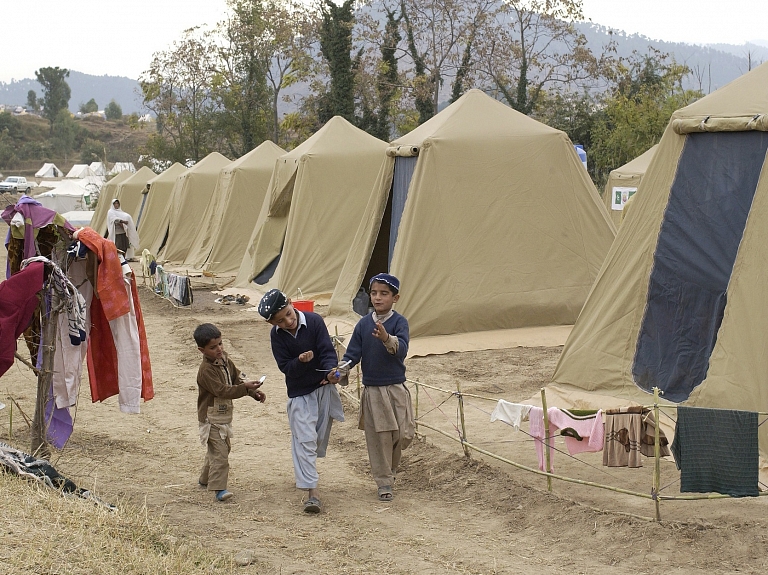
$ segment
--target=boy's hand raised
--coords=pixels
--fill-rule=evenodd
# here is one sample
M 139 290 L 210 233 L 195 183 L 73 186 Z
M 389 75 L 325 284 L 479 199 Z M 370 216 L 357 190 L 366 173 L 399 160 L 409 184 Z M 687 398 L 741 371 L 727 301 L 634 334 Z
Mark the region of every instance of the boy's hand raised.
M 298 360 L 301 362 L 305 363 L 310 361 L 313 359 L 314 355 L 313 351 L 310 350 L 299 355 Z
M 374 329 L 372 333 L 374 336 L 384 342 L 388 340 L 390 336 L 384 327 L 382 322 L 377 322 Z

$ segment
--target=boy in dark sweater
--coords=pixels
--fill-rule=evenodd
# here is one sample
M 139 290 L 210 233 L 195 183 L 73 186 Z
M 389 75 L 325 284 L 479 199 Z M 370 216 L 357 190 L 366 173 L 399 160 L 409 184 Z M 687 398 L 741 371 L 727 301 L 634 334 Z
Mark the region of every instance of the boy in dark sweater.
M 364 388 L 360 404 L 359 428 L 364 430 L 371 469 L 378 488 L 378 498 L 382 501 L 390 501 L 393 497 L 392 488 L 401 457 L 401 451 L 409 446 L 414 436 L 414 421 L 410 393 L 405 384 L 406 378 L 404 360 L 407 354 L 409 341 L 409 329 L 407 319 L 391 309 L 399 298 L 399 281 L 395 276 L 381 272 L 370 280 L 370 297 L 374 311 L 360 319 L 355 327 L 342 363 L 349 362 L 343 371 L 342 377 L 347 377 L 348 369 L 362 360 L 362 375 Z M 328 377 L 334 383 L 339 380 L 335 372 Z
M 234 495 L 226 489 L 229 469 L 228 456 L 231 449 L 233 400 L 248 395 L 262 403 L 266 400 L 266 395 L 257 389 L 262 385 L 257 381 L 242 381 L 241 373 L 223 350 L 221 331 L 211 323 L 198 325 L 193 335 L 199 350 L 204 356 L 197 375 L 198 393 L 197 407 L 200 439 L 202 444 L 207 447 L 205 462 L 198 481 L 201 486 L 215 492 L 217 501 L 224 502 Z
M 258 307 L 258 312 L 273 326 L 270 335 L 273 355 L 281 372 L 285 374 L 288 395 L 287 412 L 291 431 L 292 453 L 297 488 L 308 491 L 308 498 L 303 505 L 306 513 L 317 513 L 322 508 L 318 493 L 319 476 L 316 467 L 316 458 L 325 457 L 333 419 L 344 421 L 343 409 L 336 385 L 329 385 L 328 373 L 335 369 L 338 359 L 324 321 L 317 313 L 296 311 L 287 295 L 274 288 L 265 294 Z

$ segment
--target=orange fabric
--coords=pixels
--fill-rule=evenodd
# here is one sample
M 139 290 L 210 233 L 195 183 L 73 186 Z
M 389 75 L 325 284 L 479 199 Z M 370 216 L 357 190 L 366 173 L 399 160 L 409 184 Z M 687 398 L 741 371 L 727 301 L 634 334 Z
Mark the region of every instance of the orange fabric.
M 97 255 L 99 262 L 97 277 L 96 296 L 100 301 L 106 320 L 110 321 L 130 312 L 130 302 L 124 286 L 123 274 L 116 247 L 114 243 L 102 237 L 91 228 L 86 227 L 79 230 L 76 234 L 77 239 L 81 240 L 87 247 Z
M 117 355 L 109 322 L 104 311 L 101 300 L 94 298 L 91 305 L 91 319 L 92 323 L 87 354 L 87 362 L 92 398 L 92 402 L 102 401 L 119 393 Z M 146 402 L 154 397 L 153 385 L 150 360 L 142 311 L 140 306 L 135 277 L 131 275 L 131 290 L 139 335 L 142 376 L 142 391 L 141 396 Z

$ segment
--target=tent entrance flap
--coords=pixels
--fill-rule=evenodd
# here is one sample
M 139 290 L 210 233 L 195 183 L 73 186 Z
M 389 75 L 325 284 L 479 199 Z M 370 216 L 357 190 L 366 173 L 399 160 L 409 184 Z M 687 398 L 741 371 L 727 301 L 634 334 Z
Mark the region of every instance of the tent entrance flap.
M 399 227 L 408 193 L 410 182 L 418 160 L 418 156 L 407 157 L 397 156 L 394 163 L 394 167 L 392 187 L 390 198 L 392 208 L 389 238 L 389 252 L 387 264 L 388 271 L 393 255 Z
M 260 285 L 264 285 L 271 279 L 275 272 L 280 260 L 282 252 L 276 256 L 260 273 L 253 278 L 252 282 Z
M 688 135 L 679 161 L 660 231 L 649 282 L 648 297 L 644 317 L 640 327 L 632 372 L 638 386 L 647 391 L 659 386 L 667 400 L 682 403 L 705 378 L 727 301 L 726 292 L 768 147 L 768 134 L 764 132 L 720 132 L 716 133 L 696 133 Z
M 362 287 L 367 290 L 370 280 L 376 274 L 389 271 L 389 264 L 391 256 L 389 249 L 391 234 L 392 206 L 392 193 L 390 192 L 386 204 L 377 236 L 371 256 L 363 278 Z

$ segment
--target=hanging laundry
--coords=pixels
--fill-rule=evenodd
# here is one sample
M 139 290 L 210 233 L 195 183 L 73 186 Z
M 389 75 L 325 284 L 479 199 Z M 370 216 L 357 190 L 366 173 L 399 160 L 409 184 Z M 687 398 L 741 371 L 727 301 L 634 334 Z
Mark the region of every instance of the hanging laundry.
M 95 293 L 91 307 L 92 324 L 87 359 L 92 398 L 96 402 L 118 394 L 120 410 L 127 413 L 138 413 L 140 409 L 140 399 L 147 401 L 154 397 L 150 361 L 144 325 L 135 278 L 129 266 L 120 261 L 115 244 L 101 237 L 90 228 L 84 228 L 75 233 L 77 237 L 97 254 L 99 263 Z
M 652 411 L 641 406 L 633 406 L 624 408 L 607 410 L 604 415 L 605 423 L 605 431 L 603 465 L 611 467 L 621 467 L 626 466 L 632 468 L 642 467 L 642 455 L 649 457 L 654 457 L 655 430 L 656 424 Z M 665 456 L 670 455 L 667 438 L 659 428 L 660 455 Z
M 712 492 L 738 497 L 758 496 L 759 466 L 758 425 L 758 414 L 754 412 L 720 409 L 694 408 L 679 406 L 677 410 L 677 419 L 672 451 L 677 467 L 681 472 L 681 492 L 707 493 Z
M 33 263 L 0 284 L 0 375 L 4 374 L 13 364 L 17 338 L 25 330 L 32 320 L 32 316 L 39 303 L 38 293 L 42 290 L 44 265 L 40 263 Z
M 177 305 L 184 306 L 192 305 L 193 299 L 190 278 L 187 276 L 183 276 L 167 272 L 168 297 L 172 299 Z
M 501 421 L 511 425 L 517 431 L 519 431 L 521 422 L 528 420 L 529 413 L 531 409 L 531 405 L 512 403 L 502 399 L 499 400 L 490 417 L 490 422 Z
M 596 452 L 601 450 L 603 445 L 603 428 L 602 411 L 597 411 L 586 415 L 570 413 L 557 407 L 551 407 L 546 411 L 549 422 L 549 438 L 547 442 L 550 447 L 550 472 L 554 472 L 554 466 L 553 462 L 555 450 L 554 438 L 559 435 L 565 435 L 565 443 L 571 455 L 586 452 Z M 531 407 L 529 414 L 530 423 L 529 434 L 536 439 L 535 444 L 540 470 L 545 471 L 546 463 L 544 440 L 546 436 L 544 422 L 543 409 L 539 407 Z

